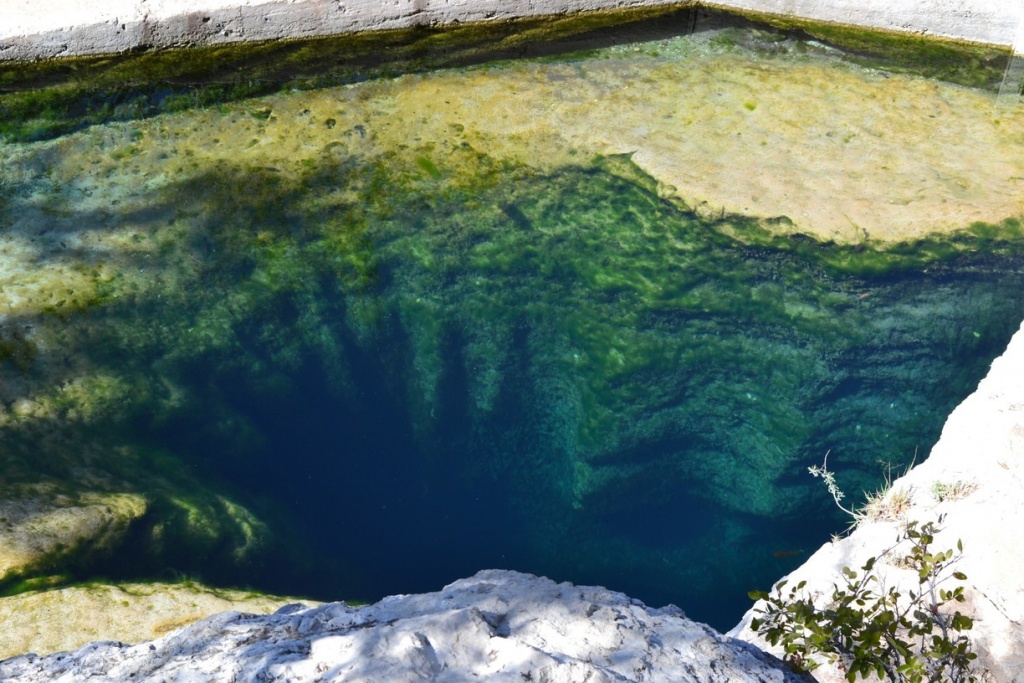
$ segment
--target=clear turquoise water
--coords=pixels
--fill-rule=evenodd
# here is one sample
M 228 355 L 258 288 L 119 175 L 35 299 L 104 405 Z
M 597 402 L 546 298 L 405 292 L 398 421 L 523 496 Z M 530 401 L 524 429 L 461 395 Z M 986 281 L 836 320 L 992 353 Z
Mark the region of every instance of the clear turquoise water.
M 1024 312 L 1017 257 L 972 256 L 864 277 L 829 272 L 812 254 L 737 245 L 638 186 L 595 167 L 542 176 L 520 170 L 511 181 L 466 196 L 392 195 L 361 237 L 370 275 L 356 285 L 346 280 L 346 254 L 328 250 L 320 226 L 283 213 L 277 228 L 301 235 L 287 264 L 236 252 L 214 236 L 210 253 L 227 254 L 193 284 L 190 297 L 170 304 L 146 299 L 93 314 L 89 328 L 116 332 L 86 350 L 102 362 L 137 370 L 156 367 L 188 392 L 188 402 L 153 419 L 144 409 L 129 422 L 135 442 L 184 460 L 214 487 L 236 491 L 242 501 L 258 501 L 310 549 L 312 566 L 257 567 L 252 580 L 266 589 L 363 599 L 431 589 L 482 567 L 500 566 L 621 589 L 652 603 L 675 602 L 697 618 L 725 628 L 746 606 L 745 590 L 771 582 L 846 524 L 805 470 L 828 452 L 846 491 L 876 487 L 886 462 L 898 468 L 926 455 L 950 409 L 973 388 Z M 191 354 L 166 330 L 139 353 L 135 328 L 226 315 L 230 331 L 221 350 Z M 264 279 L 264 268 L 288 268 L 290 285 L 248 300 L 242 310 L 224 314 L 222 294 Z M 232 562 L 201 568 L 185 557 L 184 566 L 223 582 L 245 577 Z M 248 196 L 238 195 L 214 215 L 248 215 Z M 626 281 L 602 282 L 601 265 Z M 108 429 L 125 429 L 119 416 Z M 649 282 L 665 283 L 652 295 Z
M 467 151 L 468 181 L 454 182 L 428 160 L 411 170 L 393 159 L 322 158 L 300 170 L 195 164 L 146 200 L 145 212 L 76 208 L 39 219 L 56 232 L 81 238 L 91 230 L 112 232 L 136 223 L 174 228 L 158 250 L 105 257 L 147 274 L 141 286 L 106 281 L 88 305 L 67 313 L 54 309 L 5 321 L 4 373 L 43 384 L 70 383 L 80 369 L 117 380 L 121 397 L 73 420 L 74 405 L 63 405 L 54 419 L 7 424 L 5 466 L 13 481 L 53 480 L 79 487 L 82 468 L 151 496 L 152 510 L 115 556 L 68 566 L 74 578 L 194 575 L 207 581 L 328 599 L 376 599 L 388 593 L 426 591 L 485 567 L 504 567 L 621 590 L 652 604 L 675 602 L 694 618 L 728 629 L 748 606 L 747 590 L 766 587 L 847 524 L 805 469 L 828 453 L 842 487 L 852 494 L 879 486 L 886 463 L 897 469 L 926 456 L 950 410 L 972 390 L 1024 316 L 1020 253 L 998 240 L 962 253 L 928 244 L 891 252 L 770 238 L 753 222 L 727 215 L 709 219 L 658 196 L 655 183 L 626 157 L 600 157 L 545 172 Z M 216 495 L 243 505 L 262 521 L 259 551 L 238 553 L 245 540 Z M 7 181 L 0 223 L 11 229 L 34 201 L 32 180 Z M 26 349 L 24 325 L 43 327 L 62 344 Z M 85 249 L 46 258 L 97 262 Z

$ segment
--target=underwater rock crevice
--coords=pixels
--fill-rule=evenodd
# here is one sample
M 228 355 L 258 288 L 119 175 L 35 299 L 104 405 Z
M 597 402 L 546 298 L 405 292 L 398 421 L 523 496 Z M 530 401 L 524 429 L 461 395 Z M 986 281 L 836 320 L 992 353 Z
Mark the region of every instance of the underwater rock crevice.
M 458 260 L 408 261 L 404 250 L 424 248 L 393 228 L 394 208 L 383 213 L 381 228 L 352 228 L 370 253 L 362 274 L 335 275 L 323 233 L 301 224 L 325 213 L 321 203 L 308 218 L 294 208 L 302 193 L 276 173 L 256 172 L 238 185 L 254 189 L 241 194 L 224 192 L 235 183 L 222 167 L 219 180 L 204 174 L 160 195 L 180 220 L 196 211 L 180 248 L 194 269 L 179 276 L 186 282 L 230 287 L 227 299 L 146 290 L 103 306 L 86 319 L 69 319 L 64 335 L 81 330 L 83 342 L 101 334 L 110 346 L 96 348 L 89 362 L 116 368 L 128 349 L 142 350 L 150 389 L 106 417 L 110 425 L 131 424 L 135 439 L 159 443 L 247 497 L 315 501 L 309 492 L 336 482 L 359 482 L 350 509 L 391 508 L 356 537 L 346 523 L 341 538 L 367 538 L 416 507 L 431 509 L 406 537 L 414 548 L 416 532 L 469 510 L 509 507 L 508 538 L 516 526 L 559 530 L 543 540 L 524 538 L 511 543 L 551 549 L 586 525 L 583 517 L 627 514 L 652 492 L 667 501 L 736 477 L 745 466 L 781 483 L 791 465 L 763 459 L 753 444 L 774 438 L 779 454 L 797 449 L 810 460 L 819 448 L 806 443 L 850 434 L 836 424 L 850 418 L 837 408 L 813 434 L 794 430 L 817 400 L 819 388 L 787 395 L 799 381 L 780 374 L 793 360 L 828 353 L 827 365 L 844 362 L 859 380 L 847 385 L 871 394 L 893 378 L 864 379 L 864 374 L 912 359 L 921 346 L 887 347 L 883 362 L 868 353 L 842 351 L 838 330 L 812 342 L 813 318 L 798 334 L 784 324 L 785 308 L 802 295 L 781 289 L 777 308 L 751 307 L 744 301 L 766 282 L 808 265 L 825 294 L 847 306 L 861 285 L 836 285 L 811 262 L 784 256 L 763 266 L 766 253 L 713 245 L 670 257 L 668 270 L 691 267 L 685 258 L 738 257 L 730 281 L 718 282 L 705 261 L 696 288 L 711 284 L 692 309 L 644 291 L 659 266 L 643 265 L 649 276 L 604 287 L 592 259 L 614 247 L 661 258 L 646 233 L 636 230 L 638 205 L 654 213 L 638 220 L 670 233 L 683 214 L 643 193 L 639 205 L 602 200 L 600 212 L 567 194 L 610 184 L 616 195 L 628 195 L 631 186 L 598 170 L 573 170 L 534 179 L 562 193 L 540 205 L 528 198 L 521 209 L 553 253 L 529 248 L 517 234 L 503 235 L 502 259 L 523 251 L 519 264 L 478 260 L 477 275 L 457 272 Z M 429 214 L 414 189 L 406 201 L 420 217 L 418 234 L 459 254 L 496 247 L 472 235 L 464 253 L 460 234 L 439 224 L 474 224 L 454 198 L 433 197 Z M 738 487 L 724 499 L 705 492 L 701 497 L 748 511 L 775 510 L 761 482 L 756 493 Z M 628 327 L 636 305 L 674 310 L 655 326 Z M 755 373 L 754 354 L 771 359 L 763 379 L 732 387 L 727 378 Z M 326 506 L 305 502 L 291 513 L 292 525 L 327 513 Z M 528 291 L 531 304 L 505 319 L 502 298 Z M 180 312 L 188 322 L 150 328 L 149 316 Z M 883 295 L 880 282 L 871 309 L 885 311 L 905 285 Z M 594 240 L 597 228 L 611 221 L 623 226 L 618 238 Z M 834 369 L 797 372 L 826 386 L 837 377 Z M 304 184 L 338 174 L 338 166 L 328 165 L 305 174 Z M 677 365 L 660 370 L 642 355 L 677 356 Z M 500 284 L 484 298 L 471 283 L 475 276 Z M 700 240 L 713 226 L 681 224 L 690 239 Z M 189 327 L 206 325 L 203 344 L 191 346 Z M 150 396 L 164 396 L 164 409 L 145 417 Z M 437 538 L 447 544 L 466 530 L 457 524 Z M 482 304 L 499 317 L 475 322 Z M 345 201 L 332 209 L 350 215 L 357 203 Z M 584 259 L 563 258 L 585 243 Z M 866 310 L 851 317 L 858 336 Z M 618 258 L 610 251 L 604 268 L 614 271 Z M 580 224 L 568 223 L 566 215 L 581 209 Z M 167 211 L 153 206 L 137 215 L 163 215 Z M 315 528 L 300 534 L 311 541 L 322 532 Z M 354 318 L 359 307 L 373 312 L 369 318 Z M 726 468 L 723 450 L 739 457 Z M 622 332 L 608 322 L 624 315 Z M 757 320 L 757 310 L 782 317 Z M 411 482 L 396 486 L 395 471 Z
M 420 88 L 459 102 L 468 89 L 434 74 L 213 108 L 104 128 L 21 149 L 18 168 L 51 197 L 31 199 L 27 184 L 0 219 L 26 240 L 87 227 L 99 272 L 68 273 L 73 265 L 50 240 L 32 264 L 48 278 L 38 288 L 47 297 L 58 280 L 73 275 L 97 293 L 85 305 L 53 311 L 25 308 L 39 350 L 33 358 L 13 336 L 4 371 L 33 387 L 31 419 L 10 419 L 10 440 L 32 442 L 34 425 L 77 414 L 70 438 L 123 446 L 138 460 L 96 463 L 171 499 L 195 485 L 200 502 L 160 507 L 170 539 L 194 534 L 228 560 L 250 528 L 306 545 L 293 573 L 271 562 L 237 575 L 262 584 L 375 599 L 385 592 L 422 590 L 489 564 L 652 590 L 641 597 L 687 603 L 696 615 L 717 610 L 688 556 L 726 567 L 806 542 L 785 527 L 813 489 L 794 476 L 839 441 L 849 482 L 877 481 L 876 458 L 905 459 L 937 429 L 937 414 L 966 391 L 1005 331 L 999 320 L 1020 314 L 1016 255 L 948 257 L 968 241 L 930 253 L 872 245 L 855 248 L 776 236 L 752 219 L 721 212 L 707 219 L 676 202 L 626 154 L 518 159 L 512 133 L 488 137 L 464 110 L 431 107 L 439 122 L 415 123 L 425 139 L 410 144 L 400 98 Z M 552 76 L 586 78 L 596 94 L 619 84 L 616 58 L 637 74 L 638 57 L 609 56 L 550 69 Z M 95 194 L 80 206 L 62 194 L 70 177 Z M 401 559 L 420 554 L 452 560 L 427 569 Z M 691 517 L 709 521 L 689 536 L 674 527 Z M 145 464 L 164 461 L 153 480 L 141 477 Z M 824 519 L 800 533 L 825 533 L 834 520 Z M 108 179 L 122 170 L 130 180 L 123 189 Z M 65 443 L 48 454 L 60 461 L 69 454 Z M 525 78 L 537 81 L 536 65 L 525 65 Z M 58 347 L 74 366 L 59 367 Z M 337 519 L 338 500 L 350 514 Z

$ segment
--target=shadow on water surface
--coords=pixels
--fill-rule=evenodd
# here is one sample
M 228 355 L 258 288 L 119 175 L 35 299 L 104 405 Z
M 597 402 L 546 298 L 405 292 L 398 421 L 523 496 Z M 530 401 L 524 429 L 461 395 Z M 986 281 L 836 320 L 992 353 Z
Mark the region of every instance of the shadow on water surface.
M 24 480 L 74 480 L 83 467 L 160 499 L 118 560 L 125 576 L 171 568 L 220 582 L 244 580 L 264 589 L 324 598 L 373 599 L 388 593 L 430 590 L 483 567 L 506 567 L 622 589 L 652 603 L 677 602 L 693 617 L 728 628 L 746 605 L 746 590 L 771 581 L 842 526 L 805 470 L 830 448 L 841 484 L 851 492 L 875 487 L 881 460 L 899 465 L 934 442 L 947 412 L 972 389 L 1022 316 L 1020 258 L 1012 254 L 965 254 L 923 264 L 878 252 L 876 265 L 855 276 L 833 264 L 870 256 L 795 241 L 754 247 L 723 236 L 723 227 L 756 234 L 732 217 L 709 223 L 598 162 L 545 174 L 523 168 L 493 167 L 481 157 L 478 178 L 466 184 L 440 173 L 412 183 L 385 163 L 345 161 L 285 172 L 223 164 L 125 206 L 26 219 L 27 192 L 12 192 L 3 217 L 10 238 L 32 239 L 41 225 L 79 246 L 35 252 L 39 270 L 85 264 L 106 273 L 78 308 L 6 319 L 4 330 L 33 329 L 23 340 L 9 331 L 2 372 L 5 406 L 31 395 L 53 412 L 5 426 L 7 470 Z M 205 555 L 187 553 L 189 527 L 170 502 L 187 491 L 204 501 L 221 494 L 254 510 L 274 538 L 261 556 L 238 560 L 231 524 L 214 525 Z M 130 226 L 151 234 L 146 249 L 118 251 L 112 238 Z M 157 528 L 174 530 L 173 540 L 152 551 Z

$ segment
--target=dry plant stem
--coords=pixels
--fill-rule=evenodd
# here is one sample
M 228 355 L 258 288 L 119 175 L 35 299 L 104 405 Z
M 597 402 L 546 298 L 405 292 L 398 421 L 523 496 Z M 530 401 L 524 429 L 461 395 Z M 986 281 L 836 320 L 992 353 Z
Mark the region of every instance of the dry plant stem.
M 842 505 L 841 500 L 846 496 L 839 488 L 835 480 L 834 474 L 827 469 L 827 460 L 830 450 L 824 456 L 823 464 L 820 468 L 816 466 L 809 466 L 808 471 L 812 476 L 821 477 L 838 508 L 847 514 L 855 518 L 858 517 L 856 513 Z

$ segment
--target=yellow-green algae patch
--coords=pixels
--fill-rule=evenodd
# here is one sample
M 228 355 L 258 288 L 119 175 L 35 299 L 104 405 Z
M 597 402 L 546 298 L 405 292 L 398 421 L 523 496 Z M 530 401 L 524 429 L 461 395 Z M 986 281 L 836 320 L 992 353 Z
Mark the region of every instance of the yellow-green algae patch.
M 772 224 L 774 233 L 797 232 L 844 244 L 901 242 L 960 230 L 974 222 L 995 223 L 1024 213 L 1024 114 L 1017 108 L 995 112 L 993 94 L 952 84 L 858 67 L 828 56 L 785 49 L 766 55 L 719 46 L 713 39 L 666 40 L 659 51 L 648 45 L 637 56 L 624 49 L 611 49 L 591 59 L 565 62 L 515 62 L 461 71 L 444 71 L 275 97 L 85 133 L 75 141 L 61 141 L 60 161 L 46 170 L 55 183 L 68 183 L 90 196 L 113 169 L 138 179 L 138 190 L 151 189 L 221 159 L 293 173 L 296 161 L 320 162 L 325 155 L 371 158 L 386 152 L 405 158 L 410 174 L 438 180 L 442 163 L 458 166 L 458 151 L 469 148 L 497 159 L 549 169 L 598 154 L 625 154 L 686 204 L 707 215 L 732 214 L 762 218 L 787 217 Z M 10 244 L 8 251 L 25 263 L 24 245 Z M 31 208 L 42 213 L 61 211 L 60 206 L 42 204 Z M 100 189 L 101 202 L 115 199 Z
M 44 655 L 74 649 L 96 640 L 113 640 L 132 643 L 158 638 L 174 630 L 219 612 L 234 610 L 256 614 L 269 614 L 287 604 L 294 604 L 296 599 L 225 589 L 212 589 L 196 583 L 125 583 L 117 585 L 91 584 L 22 594 L 0 598 L 0 621 L 5 625 L 0 637 L 0 659 L 28 652 Z M 311 606 L 319 603 L 302 601 Z
M 937 232 L 952 233 L 977 220 L 992 223 L 1024 214 L 1024 115 L 1018 109 L 995 115 L 992 95 L 958 86 L 808 60 L 760 59 L 712 53 L 687 55 L 687 59 L 616 59 L 569 64 L 525 64 L 456 76 L 445 74 L 404 78 L 401 89 L 396 83 L 396 117 L 383 120 L 377 132 L 396 144 L 407 135 L 414 140 L 444 140 L 444 125 L 459 124 L 469 145 L 532 164 L 563 163 L 571 155 L 624 153 L 688 204 L 709 215 L 721 213 L 760 217 L 789 217 L 776 230 L 805 233 L 824 241 L 847 243 L 909 241 Z

